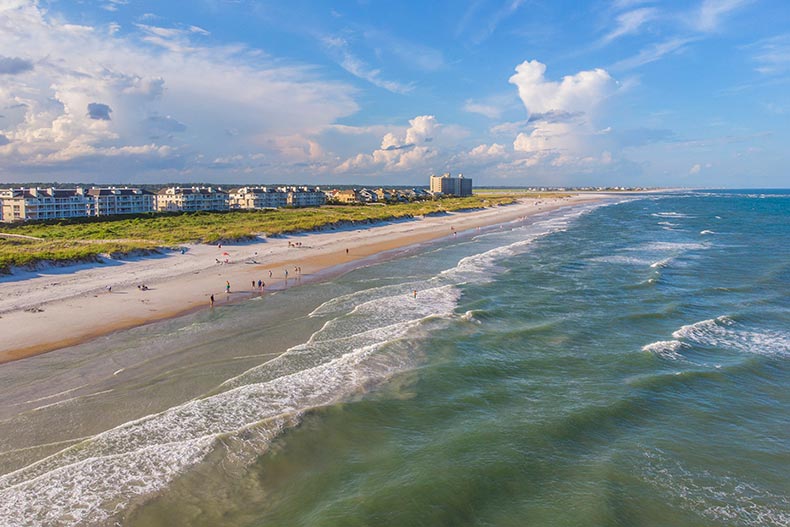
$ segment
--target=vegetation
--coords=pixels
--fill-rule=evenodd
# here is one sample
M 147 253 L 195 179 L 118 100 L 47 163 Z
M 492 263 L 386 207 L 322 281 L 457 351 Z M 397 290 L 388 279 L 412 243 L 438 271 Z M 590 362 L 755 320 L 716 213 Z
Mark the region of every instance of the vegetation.
M 312 230 L 350 223 L 373 222 L 453 211 L 488 207 L 512 203 L 516 197 L 499 193 L 465 198 L 455 198 L 380 206 L 329 206 L 314 208 L 249 211 L 178 213 L 90 218 L 11 224 L 2 227 L 4 234 L 0 232 L 0 272 L 9 273 L 11 266 L 29 266 L 43 261 L 66 262 L 95 259 L 102 254 L 127 254 L 139 251 L 153 251 L 161 247 L 172 247 L 184 243 L 210 243 L 246 239 L 262 234 L 272 236 L 291 232 Z

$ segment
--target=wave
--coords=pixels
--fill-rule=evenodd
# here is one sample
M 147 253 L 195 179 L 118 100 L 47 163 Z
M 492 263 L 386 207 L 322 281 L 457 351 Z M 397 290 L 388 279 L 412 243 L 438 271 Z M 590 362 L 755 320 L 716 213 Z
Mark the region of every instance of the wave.
M 744 328 L 729 316 L 723 315 L 713 319 L 709 319 L 683 326 L 672 333 L 673 338 L 687 343 L 711 347 L 722 348 L 739 352 L 790 357 L 790 333 L 772 330 L 755 331 Z
M 344 320 L 328 323 L 306 343 L 293 348 L 277 359 L 247 372 L 223 386 L 226 390 L 114 428 L 24 468 L 0 477 L 0 525 L 72 525 L 105 521 L 119 511 L 120 504 L 162 490 L 180 474 L 206 458 L 226 436 L 235 436 L 253 428 L 265 439 L 273 437 L 308 409 L 335 403 L 412 365 L 415 359 L 406 352 L 382 353 L 382 349 L 405 336 L 426 318 L 452 314 L 458 295 L 446 290 L 430 292 L 422 305 L 411 305 L 412 317 L 396 321 L 392 300 L 381 300 L 361 306 Z M 343 337 L 338 333 L 355 329 L 362 319 L 371 319 L 373 311 L 380 317 L 367 330 Z
M 661 218 L 687 218 L 694 217 L 687 214 L 673 211 L 665 212 L 652 213 L 651 216 Z
M 657 341 L 646 345 L 642 347 L 642 351 L 654 354 L 666 359 L 679 360 L 685 358 L 678 352 L 685 346 L 682 342 L 675 340 L 671 340 L 669 341 Z
M 700 230 L 700 235 L 706 235 L 715 234 L 715 232 L 710 230 L 702 230 L 701 232 Z

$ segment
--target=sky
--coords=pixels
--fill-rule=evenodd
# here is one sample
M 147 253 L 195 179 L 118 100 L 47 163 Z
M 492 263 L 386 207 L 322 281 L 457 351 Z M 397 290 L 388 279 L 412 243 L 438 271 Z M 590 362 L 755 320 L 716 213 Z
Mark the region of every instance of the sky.
M 106 0 L 52 1 L 0 0 L 0 184 L 40 181 L 110 184 L 189 182 L 272 184 L 427 185 L 429 174 L 462 173 L 477 186 L 790 187 L 790 4 L 787 0 L 698 0 L 676 1 L 610 0 L 470 0 L 400 1 Z

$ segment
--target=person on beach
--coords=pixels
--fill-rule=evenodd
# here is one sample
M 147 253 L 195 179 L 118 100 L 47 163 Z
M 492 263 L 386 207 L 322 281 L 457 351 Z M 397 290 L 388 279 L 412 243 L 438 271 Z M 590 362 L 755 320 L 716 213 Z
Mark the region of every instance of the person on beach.
M 417 290 L 415 290 L 417 289 L 413 290 L 413 297 L 416 298 L 417 296 Z
M 269 270 L 268 273 L 269 274 L 269 278 L 272 278 L 273 274 L 271 270 Z
M 262 287 L 262 281 L 259 279 L 257 283 L 258 287 L 258 289 L 261 289 Z
M 229 281 L 226 281 L 226 293 L 230 293 L 231 286 Z
M 251 287 L 254 289 L 255 289 L 256 284 L 255 280 L 253 280 L 251 281 L 252 285 Z
M 212 293 L 210 296 L 210 307 L 213 308 L 214 306 L 215 301 L 214 296 Z
M 345 250 L 346 254 L 349 254 L 349 250 L 347 247 Z

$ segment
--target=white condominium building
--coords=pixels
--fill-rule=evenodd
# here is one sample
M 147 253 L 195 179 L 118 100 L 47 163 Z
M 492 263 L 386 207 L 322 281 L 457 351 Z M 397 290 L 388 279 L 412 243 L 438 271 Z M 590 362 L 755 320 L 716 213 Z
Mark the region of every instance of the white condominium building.
M 229 195 L 230 209 L 255 209 L 278 208 L 287 206 L 287 197 L 286 193 L 271 187 L 244 187 L 229 191 Z
M 41 220 L 80 217 L 85 217 L 93 215 L 94 201 L 83 188 L 66 189 L 44 188 L 19 188 L 17 189 L 0 189 L 0 200 L 2 204 L 2 221 L 7 222 L 34 220 Z
M 326 194 L 317 187 L 312 188 L 305 186 L 299 187 L 286 187 L 287 201 L 289 206 L 298 207 L 312 207 L 324 205 L 326 202 Z
M 230 191 L 229 197 L 231 209 L 253 209 L 276 208 L 289 206 L 294 207 L 305 207 L 320 206 L 326 203 L 326 195 L 317 187 L 302 187 L 244 187 Z
M 228 193 L 219 188 L 209 187 L 192 187 L 188 188 L 176 187 L 168 187 L 158 191 L 156 197 L 156 206 L 158 211 L 208 211 L 229 210 L 229 198 Z
M 156 211 L 156 194 L 147 190 L 136 188 L 120 188 L 110 187 L 108 188 L 90 188 L 87 193 L 94 199 L 94 215 L 99 216 L 125 214 L 136 214 Z

